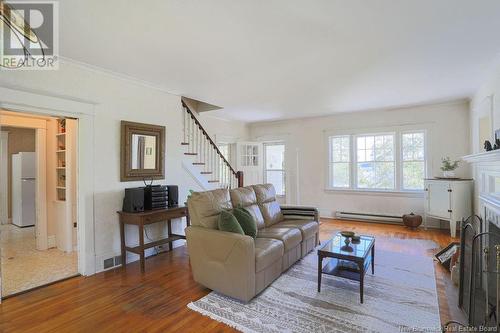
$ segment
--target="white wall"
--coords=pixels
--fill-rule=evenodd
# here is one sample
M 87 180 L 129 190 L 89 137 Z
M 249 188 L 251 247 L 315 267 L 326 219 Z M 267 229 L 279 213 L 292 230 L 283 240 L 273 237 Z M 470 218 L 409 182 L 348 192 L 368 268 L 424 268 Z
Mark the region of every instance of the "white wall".
M 490 140 L 493 146 L 494 140 L 494 129 L 500 129 L 500 66 L 498 66 L 492 70 L 489 76 L 471 99 L 470 108 L 471 138 L 471 144 L 474 153 L 478 153 L 484 151 L 483 146 L 483 142 L 479 142 L 479 119 L 489 114 L 492 118 L 492 128 L 490 138 Z M 479 215 L 479 188 L 476 180 L 474 197 L 475 205 L 475 212 Z M 479 174 L 474 166 L 473 171 L 474 177 L 477 181 Z
M 492 117 L 492 129 L 500 129 L 500 65 L 493 70 L 491 72 L 489 77 L 473 96 L 470 105 L 471 113 L 470 111 L 471 133 L 471 144 L 473 148 L 473 152 L 475 153 L 483 151 L 483 142 L 479 142 L 478 124 L 479 118 L 486 115 L 485 113 L 489 111 Z M 492 106 L 492 110 L 487 110 L 488 103 Z M 493 132 L 490 140 L 493 145 Z M 492 104 L 489 101 L 490 97 L 492 100 Z
M 121 253 L 117 211 L 121 209 L 124 188 L 142 186 L 142 182 L 120 182 L 120 121 L 125 120 L 166 126 L 166 159 L 165 163 L 166 179 L 160 183 L 179 185 L 179 202 L 184 202 L 189 189 L 199 190 L 198 186 L 182 167 L 183 148 L 180 144 L 182 140 L 182 111 L 180 97 L 128 79 L 65 61 L 61 65 L 59 71 L 3 71 L 0 77 L 0 86 L 87 101 L 95 103 L 94 136 L 86 139 L 93 142 L 95 149 L 94 179 L 80 179 L 79 182 L 93 182 L 95 191 L 94 198 L 95 246 L 98 271 L 102 266 L 102 259 Z M 138 242 L 136 227 L 127 229 L 127 243 L 133 244 Z M 149 235 L 156 239 L 164 230 L 159 223 L 157 230 L 150 230 Z M 179 221 L 174 221 L 174 232 L 183 232 L 184 224 Z M 213 132 L 218 132 L 216 123 L 211 126 Z M 242 137 L 247 134 L 243 128 Z M 134 260 L 138 257 L 131 255 Z
M 450 103 L 395 109 L 341 114 L 323 117 L 264 123 L 250 124 L 250 135 L 253 140 L 260 141 L 280 139 L 286 141 L 287 202 L 320 207 L 322 216 L 332 216 L 337 210 L 377 213 L 401 214 L 410 212 L 423 213 L 424 206 L 423 195 L 413 196 L 397 194 L 384 194 L 350 193 L 325 190 L 327 181 L 327 132 L 352 129 L 368 129 L 417 124 L 428 128 L 428 140 L 429 176 L 440 175 L 441 158 L 445 156 L 455 159 L 469 153 L 469 105 L 464 100 Z M 459 176 L 468 177 L 470 171 L 467 165 L 462 165 L 457 172 Z
M 215 142 L 235 143 L 235 142 L 247 140 L 249 136 L 249 128 L 247 124 L 243 122 L 239 121 L 233 121 L 218 117 L 210 115 L 209 112 L 204 112 L 197 115 L 200 121 L 203 125 L 205 129 Z

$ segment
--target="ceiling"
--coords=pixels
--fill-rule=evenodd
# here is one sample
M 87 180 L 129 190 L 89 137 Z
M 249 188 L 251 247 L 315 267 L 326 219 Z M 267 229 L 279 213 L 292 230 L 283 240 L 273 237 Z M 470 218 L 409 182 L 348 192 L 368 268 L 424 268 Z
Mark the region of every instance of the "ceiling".
M 279 0 L 204 0 L 151 0 L 147 1 L 99 0 L 65 0 L 60 2 L 60 52 L 62 56 L 136 78 L 171 92 L 225 107 L 212 113 L 219 116 L 251 122 L 422 104 L 471 97 L 494 64 L 500 52 L 500 0 L 317 0 L 313 1 Z

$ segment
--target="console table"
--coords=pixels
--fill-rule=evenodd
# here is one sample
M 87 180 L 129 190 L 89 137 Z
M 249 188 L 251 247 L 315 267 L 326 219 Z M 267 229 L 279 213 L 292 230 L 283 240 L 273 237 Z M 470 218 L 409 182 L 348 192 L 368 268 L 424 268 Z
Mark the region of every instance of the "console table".
M 176 207 L 146 211 L 138 213 L 134 213 L 118 211 L 119 217 L 121 244 L 121 252 L 123 268 L 126 268 L 126 251 L 140 255 L 140 260 L 141 272 L 145 273 L 145 250 L 157 246 L 169 243 L 169 250 L 173 249 L 172 242 L 181 239 L 187 239 L 184 235 L 173 234 L 172 232 L 171 219 L 186 217 L 187 225 L 188 227 L 190 224 L 187 207 L 183 206 L 178 206 Z M 158 223 L 159 222 L 167 222 L 168 234 L 167 238 L 162 239 L 148 243 L 144 243 L 144 226 L 150 224 Z M 139 234 L 139 245 L 134 247 L 127 246 L 125 240 L 125 224 L 137 225 Z

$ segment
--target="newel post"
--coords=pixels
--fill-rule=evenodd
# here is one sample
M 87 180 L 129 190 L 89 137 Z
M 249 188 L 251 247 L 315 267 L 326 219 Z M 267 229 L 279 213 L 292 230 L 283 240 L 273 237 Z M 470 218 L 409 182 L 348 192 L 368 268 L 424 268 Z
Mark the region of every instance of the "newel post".
M 243 179 L 243 171 L 238 171 L 237 170 L 236 175 L 238 182 L 238 187 L 242 187 L 244 186 Z

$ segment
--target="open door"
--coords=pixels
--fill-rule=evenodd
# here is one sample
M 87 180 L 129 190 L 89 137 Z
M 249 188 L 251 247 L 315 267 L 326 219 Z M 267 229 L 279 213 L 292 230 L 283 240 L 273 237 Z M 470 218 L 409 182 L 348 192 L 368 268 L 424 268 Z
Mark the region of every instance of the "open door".
M 239 142 L 236 146 L 236 154 L 237 170 L 243 171 L 244 179 L 244 186 L 259 184 L 263 183 L 263 159 L 262 157 L 263 147 L 262 143 L 258 142 Z

